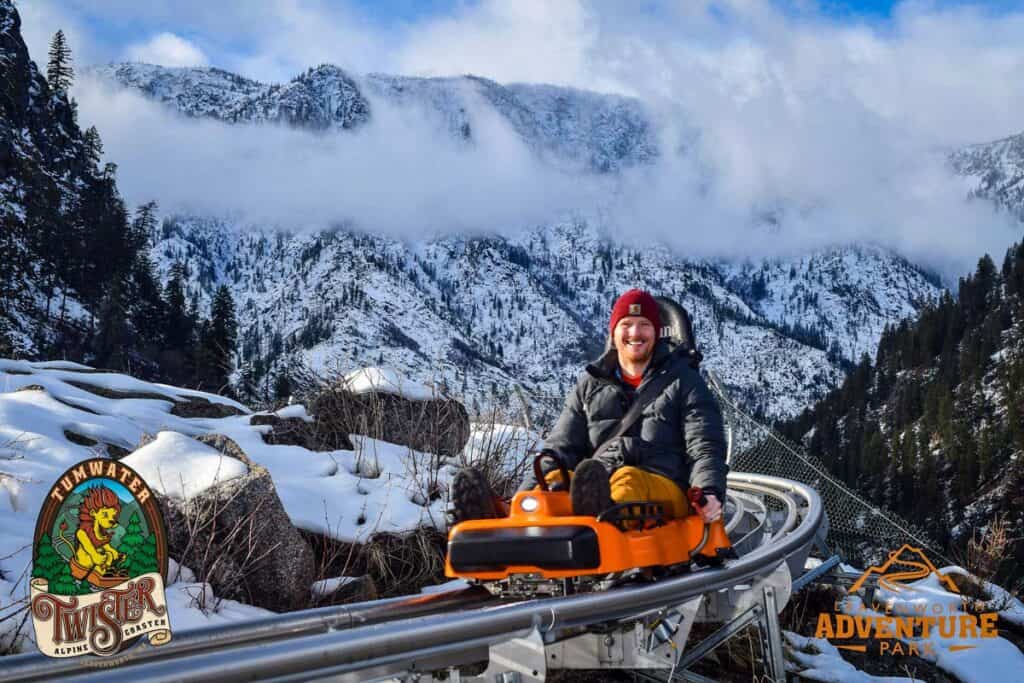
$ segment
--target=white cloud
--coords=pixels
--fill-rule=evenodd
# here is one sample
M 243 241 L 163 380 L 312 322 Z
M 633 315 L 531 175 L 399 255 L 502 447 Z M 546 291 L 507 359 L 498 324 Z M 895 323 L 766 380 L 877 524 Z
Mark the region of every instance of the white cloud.
M 124 54 L 127 60 L 161 65 L 171 67 L 205 66 L 209 63 L 208 58 L 196 44 L 173 33 L 163 32 L 154 36 L 146 42 L 133 44 L 127 47 Z
M 283 80 L 318 62 L 332 62 L 355 72 L 378 71 L 413 74 L 479 74 L 500 81 L 547 82 L 636 95 L 650 105 L 667 152 L 659 166 L 627 175 L 602 209 L 631 239 L 663 238 L 689 253 L 758 255 L 836 242 L 872 240 L 951 273 L 970 267 L 984 250 L 996 255 L 1021 232 L 981 203 L 964 203 L 964 184 L 943 170 L 942 154 L 953 146 L 1000 138 L 1024 130 L 1024 92 L 1018 81 L 1024 69 L 1024 11 L 993 11 L 977 5 L 950 9 L 923 2 L 903 2 L 888 22 L 837 21 L 815 12 L 810 1 L 797 13 L 782 13 L 768 0 L 699 0 L 653 6 L 600 0 L 459 3 L 450 15 L 383 30 L 352 7 L 313 0 L 272 0 L 255 10 L 250 3 L 228 0 L 211 10 L 207 3 L 132 3 L 110 0 L 130 17 L 155 21 L 201 39 L 216 65 L 268 80 Z M 373 230 L 414 231 L 424 223 L 446 229 L 462 226 L 490 229 L 523 224 L 574 205 L 594 209 L 592 198 L 608 188 L 569 182 L 528 162 L 514 137 L 499 135 L 476 151 L 449 148 L 451 141 L 419 123 L 409 123 L 410 136 L 375 107 L 375 123 L 362 134 L 310 143 L 305 133 L 258 129 L 243 131 L 214 127 L 193 132 L 203 144 L 160 145 L 152 121 L 137 128 L 111 114 L 109 104 L 82 96 L 82 116 L 97 118 L 111 158 L 121 163 L 121 184 L 137 196 L 225 207 L 234 201 L 279 218 L 295 215 L 322 220 L 348 212 Z M 750 234 L 749 215 L 782 207 L 783 226 L 777 231 Z M 189 154 L 202 169 L 195 176 L 231 169 L 205 182 L 189 177 Z M 233 173 L 245 181 L 241 187 L 225 187 Z M 317 145 L 346 161 L 310 151 Z
M 276 126 L 236 126 L 182 117 L 130 91 L 116 90 L 83 78 L 76 90 L 83 122 L 96 125 L 103 137 L 106 157 L 119 163 L 118 187 L 133 204 L 156 198 L 165 209 L 234 216 L 241 220 L 294 228 L 323 228 L 349 220 L 358 227 L 398 237 L 418 237 L 438 233 L 478 233 L 514 229 L 596 202 L 598 189 L 539 164 L 503 119 L 481 107 L 476 113 L 473 133 L 487 143 L 477 146 L 460 144 L 416 110 L 399 109 L 374 99 L 372 121 L 357 133 L 318 134 Z
M 56 30 L 63 30 L 72 54 L 72 64 L 73 68 L 96 63 L 102 56 L 89 32 L 78 20 L 76 15 L 57 5 L 44 1 L 19 3 L 17 9 L 22 21 L 22 35 L 28 49 L 30 57 L 44 73 L 48 59 L 49 45 Z
M 478 5 L 461 7 L 456 15 L 429 21 L 409 33 L 407 39 L 394 54 L 394 67 L 398 72 L 416 75 L 441 76 L 472 73 L 497 79 L 503 82 L 521 81 L 573 85 L 584 83 L 593 86 L 588 55 L 597 37 L 592 17 L 580 0 L 545 1 L 541 0 L 523 0 L 515 2 L 486 0 Z

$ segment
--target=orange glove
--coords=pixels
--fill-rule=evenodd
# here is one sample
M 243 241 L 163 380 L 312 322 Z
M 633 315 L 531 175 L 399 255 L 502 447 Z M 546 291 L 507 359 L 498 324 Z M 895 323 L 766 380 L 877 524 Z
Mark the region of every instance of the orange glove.
M 554 491 L 567 490 L 568 486 L 568 482 L 563 481 L 560 469 L 555 469 L 545 474 L 545 480 L 550 490 Z M 571 478 L 572 473 L 570 470 L 569 474 Z

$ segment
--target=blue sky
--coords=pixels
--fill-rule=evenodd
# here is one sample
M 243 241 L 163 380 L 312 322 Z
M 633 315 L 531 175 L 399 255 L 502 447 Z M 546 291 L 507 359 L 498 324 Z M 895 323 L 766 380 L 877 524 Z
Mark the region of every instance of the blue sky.
M 391 70 L 405 63 L 394 55 L 410 38 L 446 22 L 457 23 L 475 15 L 490 14 L 498 19 L 517 5 L 544 6 L 556 13 L 576 5 L 605 25 L 602 30 L 616 29 L 618 24 L 668 26 L 686 12 L 686 6 L 706 6 L 706 14 L 718 16 L 727 28 L 731 23 L 742 24 L 737 18 L 763 5 L 792 20 L 828 22 L 840 25 L 871 24 L 881 31 L 890 30 L 903 10 L 942 12 L 967 7 L 992 15 L 1024 8 L 1024 0 L 901 0 L 756 0 L 748 3 L 734 0 L 683 0 L 635 3 L 612 0 L 554 0 L 545 4 L 526 0 L 312 0 L 269 1 L 223 0 L 215 4 L 199 0 L 155 0 L 139 3 L 132 0 L 21 0 L 19 7 L 25 19 L 26 38 L 34 54 L 41 52 L 55 29 L 63 27 L 84 64 L 160 57 L 224 67 L 261 79 L 286 79 L 312 61 L 333 61 L 358 71 Z M 277 19 L 288 15 L 297 22 L 292 28 L 297 45 L 288 45 L 272 36 L 282 29 Z M 178 38 L 177 52 L 169 41 L 144 47 L 160 35 Z M 478 65 L 466 64 L 456 71 L 482 71 Z M 290 47 L 297 57 L 293 60 L 286 53 Z
M 825 14 L 840 20 L 861 17 L 865 18 L 886 19 L 891 17 L 893 9 L 901 3 L 893 0 L 820 0 L 821 11 Z M 1021 7 L 1022 3 L 1018 0 L 932 0 L 924 4 L 939 8 L 947 8 L 967 5 L 971 5 L 995 12 L 1009 11 Z M 793 4 L 781 2 L 779 4 Z

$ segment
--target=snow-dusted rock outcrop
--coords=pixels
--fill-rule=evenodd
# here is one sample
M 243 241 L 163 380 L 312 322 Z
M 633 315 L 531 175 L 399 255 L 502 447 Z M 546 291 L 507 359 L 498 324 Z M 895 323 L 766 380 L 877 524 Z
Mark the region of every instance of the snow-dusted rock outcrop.
M 154 490 L 164 518 L 168 536 L 168 551 L 177 561 L 189 567 L 220 596 L 277 611 L 308 607 L 310 586 L 314 579 L 314 559 L 312 550 L 291 522 L 278 496 L 268 470 L 251 460 L 233 440 L 217 434 L 200 435 L 194 439 L 172 432 L 161 432 L 154 440 L 124 458 L 124 462 L 138 471 Z
M 73 463 L 105 454 L 126 458 L 160 494 L 167 509 L 172 556 L 198 553 L 205 532 L 200 523 L 198 537 L 187 532 L 199 518 L 183 524 L 177 512 L 217 508 L 221 517 L 212 548 L 221 554 L 224 537 L 248 519 L 268 536 L 254 549 L 262 567 L 257 573 L 245 572 L 244 590 L 227 591 L 241 600 L 278 609 L 308 605 L 313 577 L 310 572 L 310 552 L 296 528 L 344 543 L 360 543 L 379 532 L 402 534 L 423 527 L 444 529 L 444 500 L 429 498 L 428 490 L 446 491 L 451 469 L 436 456 L 364 437 L 355 437 L 352 448 L 315 451 L 297 445 L 267 444 L 262 435 L 273 427 L 251 423 L 254 416 L 245 406 L 224 397 L 140 380 L 63 361 L 34 363 L 0 359 L 0 595 L 0 620 L 21 607 L 19 601 L 26 593 L 35 520 L 53 482 Z M 246 563 L 228 554 L 222 562 L 227 577 L 208 576 L 200 563 L 183 562 L 208 582 L 183 579 L 170 601 L 174 626 L 222 621 L 256 613 L 230 601 L 215 587 Z M 185 417 L 173 414 L 172 407 L 200 401 L 223 406 L 232 414 L 222 417 Z M 31 627 L 13 634 L 21 619 L 11 618 L 0 623 L 0 649 L 28 637 Z M 274 415 L 282 419 L 309 419 L 301 405 L 291 405 Z
M 992 142 L 968 146 L 955 151 L 949 157 L 951 164 L 956 172 L 964 176 L 971 183 L 970 196 L 991 199 L 1002 207 L 1024 219 L 1024 133 Z
M 328 386 L 310 402 L 317 432 L 326 436 L 330 433 L 343 435 L 358 434 L 407 447 L 415 451 L 432 453 L 444 458 L 454 458 L 463 451 L 471 432 L 468 411 L 459 401 L 444 395 L 436 389 L 404 378 L 392 369 L 364 368 L 351 373 L 335 386 Z M 435 490 L 428 493 L 431 498 L 440 494 Z

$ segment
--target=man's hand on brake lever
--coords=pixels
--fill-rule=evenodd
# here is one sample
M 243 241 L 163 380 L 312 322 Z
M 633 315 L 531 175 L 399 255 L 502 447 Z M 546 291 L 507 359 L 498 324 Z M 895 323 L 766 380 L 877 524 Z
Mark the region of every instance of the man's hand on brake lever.
M 716 494 L 708 490 L 704 490 L 694 487 L 687 491 L 687 496 L 691 504 L 701 516 L 702 520 L 706 523 L 710 523 L 719 520 L 722 515 L 722 506 L 721 502 Z
M 715 494 L 706 493 L 703 497 L 705 502 L 702 506 L 698 506 L 698 511 L 705 523 L 715 522 L 722 517 L 722 505 L 718 498 Z

